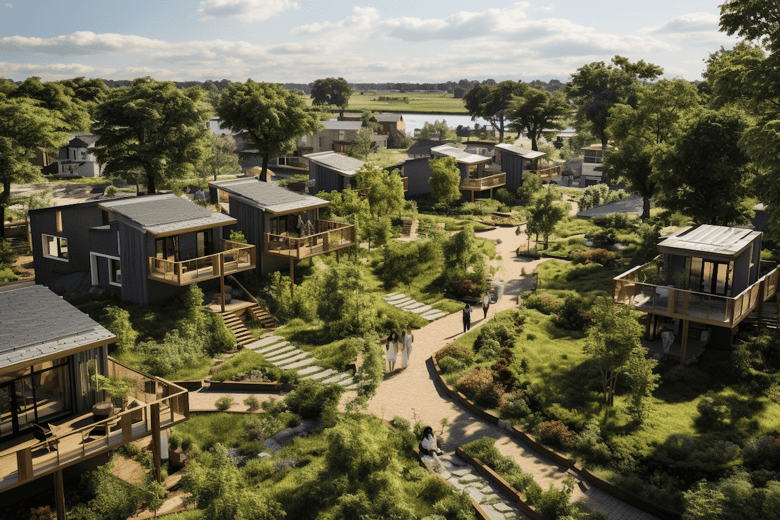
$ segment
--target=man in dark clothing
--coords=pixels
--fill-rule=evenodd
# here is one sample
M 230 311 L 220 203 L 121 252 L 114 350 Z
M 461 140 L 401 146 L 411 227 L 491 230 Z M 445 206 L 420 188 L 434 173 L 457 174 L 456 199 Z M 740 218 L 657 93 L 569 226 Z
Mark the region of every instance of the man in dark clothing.
M 469 304 L 466 304 L 466 305 L 463 310 L 463 319 L 464 333 L 470 330 L 470 320 L 471 308 Z

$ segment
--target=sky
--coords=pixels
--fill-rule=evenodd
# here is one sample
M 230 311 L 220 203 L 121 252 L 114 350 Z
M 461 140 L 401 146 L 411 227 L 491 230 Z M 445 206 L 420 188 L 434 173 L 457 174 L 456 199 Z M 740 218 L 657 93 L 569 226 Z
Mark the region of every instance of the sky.
M 371 3 L 345 0 L 0 0 L 0 77 L 21 80 L 33 75 L 49 81 L 75 77 L 125 79 L 147 76 L 160 80 L 218 80 L 308 83 L 323 77 L 342 77 L 353 83 L 392 82 L 440 82 L 463 79 L 566 80 L 582 65 L 620 55 L 661 65 L 667 78 L 701 79 L 707 57 L 721 47 L 731 48 L 738 40 L 718 31 L 719 0 L 581 0 L 505 2 L 495 1 L 389 0 Z

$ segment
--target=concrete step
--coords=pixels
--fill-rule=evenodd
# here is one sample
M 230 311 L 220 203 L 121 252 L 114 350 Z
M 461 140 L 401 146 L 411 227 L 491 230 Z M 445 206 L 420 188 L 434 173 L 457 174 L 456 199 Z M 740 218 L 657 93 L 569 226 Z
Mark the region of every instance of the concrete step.
M 261 349 L 257 351 L 268 359 L 283 354 L 292 350 L 296 350 L 298 348 L 288 343 L 284 343 L 278 348 L 266 350 L 267 349 Z
M 286 370 L 295 370 L 299 368 L 305 367 L 317 361 L 315 357 L 308 356 L 292 363 L 281 365 L 276 365 Z
M 258 348 L 258 352 L 265 355 L 286 347 L 286 346 L 291 345 L 285 341 L 281 342 L 276 343 L 269 345 L 267 345 L 259 349 Z
M 313 374 L 319 372 L 323 370 L 323 368 L 315 365 L 312 365 L 301 370 L 297 371 L 298 375 L 304 376 L 306 375 Z
M 326 369 L 324 371 L 310 375 L 304 378 L 305 379 L 321 380 L 322 379 L 331 376 L 336 373 L 336 371 L 332 369 Z
M 269 360 L 275 365 L 281 368 L 286 368 L 286 366 L 301 360 L 308 358 L 314 359 L 307 352 L 299 351 L 281 359 Z
M 294 348 L 283 353 L 272 356 L 266 356 L 266 360 L 276 365 L 277 364 L 282 363 L 291 359 L 297 356 L 306 355 L 306 353 L 295 347 Z
M 281 341 L 284 341 L 284 338 L 277 336 L 271 335 L 266 337 L 259 340 L 258 340 L 261 344 L 261 346 L 264 346 Z

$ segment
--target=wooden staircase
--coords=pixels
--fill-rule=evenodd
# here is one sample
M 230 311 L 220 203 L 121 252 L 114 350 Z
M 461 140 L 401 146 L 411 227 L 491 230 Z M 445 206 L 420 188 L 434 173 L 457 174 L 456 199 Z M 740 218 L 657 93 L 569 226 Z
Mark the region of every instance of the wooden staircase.
M 763 326 L 769 328 L 776 329 L 780 328 L 780 321 L 778 313 L 778 304 L 777 300 L 767 300 L 764 304 L 761 321 L 758 320 L 758 312 L 754 311 L 749 317 L 744 320 L 744 323 L 756 326 Z
M 234 335 L 236 339 L 237 345 L 241 348 L 255 341 L 255 337 L 251 334 L 244 324 L 244 322 L 233 312 L 226 312 L 224 313 L 219 313 L 228 328 Z
M 419 221 L 410 219 L 402 219 L 402 224 L 401 237 L 416 238 L 417 236 L 417 232 Z
M 278 327 L 278 320 L 265 308 L 256 303 L 253 306 L 248 308 L 247 311 L 253 320 L 259 323 L 267 330 L 271 331 Z

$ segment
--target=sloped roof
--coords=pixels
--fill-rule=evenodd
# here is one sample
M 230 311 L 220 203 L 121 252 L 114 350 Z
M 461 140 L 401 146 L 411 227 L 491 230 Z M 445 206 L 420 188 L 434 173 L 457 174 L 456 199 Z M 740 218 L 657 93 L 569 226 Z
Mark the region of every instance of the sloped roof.
M 749 229 L 723 226 L 707 225 L 705 224 L 673 234 L 658 244 L 659 251 L 663 253 L 684 254 L 689 256 L 697 253 L 703 255 L 735 258 L 752 244 L 762 233 Z
M 401 114 L 393 113 L 382 113 L 380 114 L 374 114 L 372 118 L 375 118 L 377 122 L 399 122 L 404 120 Z
M 36 285 L 3 292 L 0 292 L 0 373 L 8 372 L 26 366 L 49 359 L 56 359 L 78 352 L 111 343 L 117 338 L 96 322 L 47 288 L 41 285 Z
M 407 151 L 407 155 L 429 155 L 432 148 L 446 144 L 450 141 L 444 141 L 428 139 L 419 139 L 410 146 Z
M 324 130 L 336 130 L 353 131 L 357 131 L 361 129 L 362 123 L 361 121 L 348 121 L 329 120 L 325 121 L 321 121 Z
M 90 145 L 79 138 L 74 138 L 69 142 L 68 147 L 75 148 L 88 148 Z
M 455 158 L 458 163 L 467 164 L 477 164 L 485 162 L 489 162 L 492 160 L 490 157 L 474 154 L 461 150 L 450 145 L 443 145 L 431 148 L 431 152 L 438 155 L 451 157 Z
M 236 179 L 222 181 L 210 182 L 208 186 L 217 188 L 242 198 L 264 211 L 274 215 L 294 213 L 326 206 L 330 203 L 321 198 L 283 188 L 271 183 L 264 182 L 253 179 Z
M 495 148 L 517 155 L 524 158 L 528 160 L 532 160 L 547 155 L 543 152 L 524 149 L 515 145 L 504 143 L 496 144 Z
M 224 214 L 211 211 L 180 197 L 170 194 L 136 197 L 102 202 L 98 205 L 103 210 L 114 212 L 130 220 L 143 229 L 155 235 L 172 234 L 179 231 L 217 227 L 236 223 L 236 219 Z
M 68 146 L 73 147 L 92 147 L 99 141 L 100 137 L 94 134 L 72 134 Z M 79 143 L 77 145 L 74 141 Z
M 329 168 L 344 176 L 349 177 L 354 176 L 356 172 L 364 163 L 363 161 L 356 159 L 330 151 L 315 153 L 304 155 L 311 162 Z

